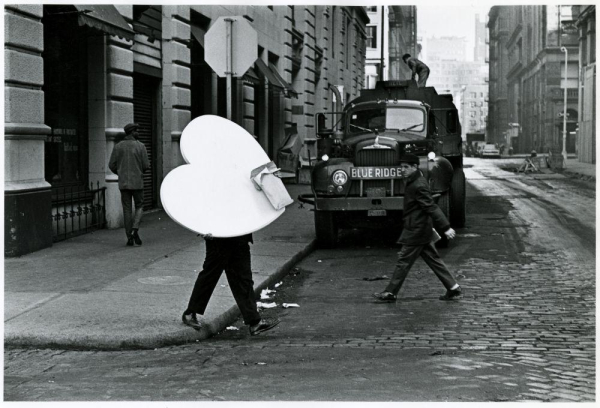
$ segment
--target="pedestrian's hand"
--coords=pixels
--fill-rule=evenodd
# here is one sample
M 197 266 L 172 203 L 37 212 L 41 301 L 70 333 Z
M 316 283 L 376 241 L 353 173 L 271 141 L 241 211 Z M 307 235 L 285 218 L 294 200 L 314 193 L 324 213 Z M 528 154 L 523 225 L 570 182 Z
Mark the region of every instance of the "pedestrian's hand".
M 456 236 L 456 231 L 451 228 L 449 228 L 446 232 L 445 230 L 445 234 L 448 239 L 454 239 Z

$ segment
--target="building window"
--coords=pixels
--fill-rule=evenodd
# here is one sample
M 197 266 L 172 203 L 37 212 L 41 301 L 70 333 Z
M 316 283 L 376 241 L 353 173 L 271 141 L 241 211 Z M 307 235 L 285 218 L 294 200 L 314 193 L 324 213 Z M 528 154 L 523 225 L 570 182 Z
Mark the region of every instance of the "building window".
M 476 102 L 470 102 L 470 106 L 471 108 L 476 107 Z
M 48 5 L 43 7 L 44 73 L 44 82 L 43 89 L 45 96 L 44 112 L 45 122 L 51 129 L 51 134 L 47 136 L 44 153 L 45 180 L 53 186 L 82 186 L 87 185 L 89 168 L 88 163 L 89 147 L 88 147 L 87 96 L 88 84 L 87 37 L 93 34 L 86 26 L 80 27 L 68 6 Z
M 367 26 L 367 47 L 370 48 L 377 48 L 377 26 Z
M 471 98 L 475 98 L 477 97 L 477 93 L 475 92 L 471 92 L 470 95 Z
M 469 112 L 470 116 L 470 117 L 474 118 L 475 116 L 475 111 L 471 111 Z

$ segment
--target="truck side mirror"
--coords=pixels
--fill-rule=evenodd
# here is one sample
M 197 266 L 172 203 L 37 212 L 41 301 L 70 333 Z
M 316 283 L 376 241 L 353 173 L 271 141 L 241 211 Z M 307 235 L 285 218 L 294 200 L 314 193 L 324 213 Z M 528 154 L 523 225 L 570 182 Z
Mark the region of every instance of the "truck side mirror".
M 333 133 L 333 129 L 327 129 L 326 126 L 326 118 L 325 114 L 321 113 L 318 113 L 314 116 L 316 116 L 316 129 L 317 127 L 316 133 L 318 137 L 325 138 L 332 135 Z

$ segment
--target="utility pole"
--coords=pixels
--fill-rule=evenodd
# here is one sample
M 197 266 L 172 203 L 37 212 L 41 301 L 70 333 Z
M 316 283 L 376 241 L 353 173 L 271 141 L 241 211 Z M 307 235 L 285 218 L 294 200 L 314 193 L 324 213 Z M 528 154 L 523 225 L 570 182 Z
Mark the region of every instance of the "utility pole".
M 561 47 L 561 51 L 565 53 L 564 83 L 564 87 L 563 90 L 564 94 L 563 123 L 563 129 L 562 136 L 563 134 L 562 145 L 563 168 L 567 168 L 567 153 L 566 149 L 567 127 L 567 83 L 568 73 L 567 69 L 568 63 L 568 50 L 565 46 Z

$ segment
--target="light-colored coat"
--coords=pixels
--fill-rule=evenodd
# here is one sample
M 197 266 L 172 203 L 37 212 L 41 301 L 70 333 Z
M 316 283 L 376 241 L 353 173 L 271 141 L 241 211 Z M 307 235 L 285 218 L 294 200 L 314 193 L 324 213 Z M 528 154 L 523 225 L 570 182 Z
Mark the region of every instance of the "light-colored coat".
M 143 174 L 150 166 L 147 151 L 145 146 L 131 135 L 127 135 L 124 139 L 115 146 L 111 155 L 109 162 L 109 167 L 111 171 L 119 176 L 118 182 L 120 191 L 125 189 L 138 190 L 143 189 Z

